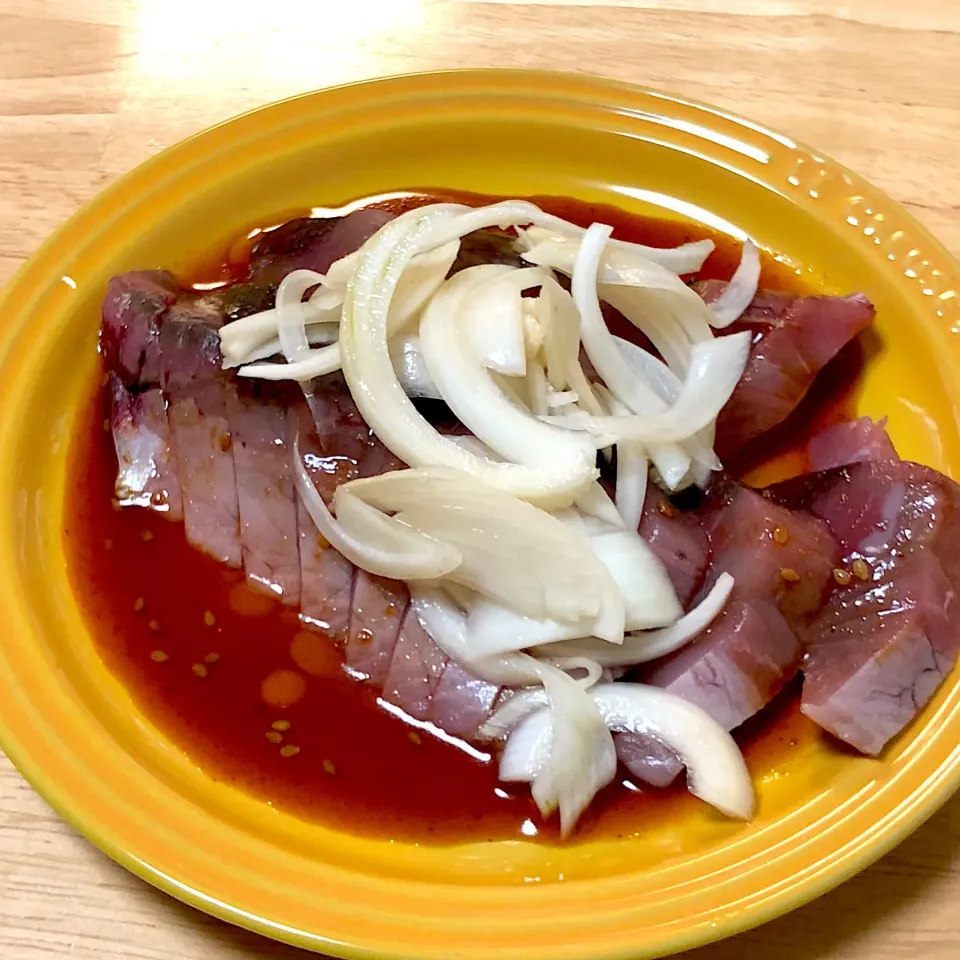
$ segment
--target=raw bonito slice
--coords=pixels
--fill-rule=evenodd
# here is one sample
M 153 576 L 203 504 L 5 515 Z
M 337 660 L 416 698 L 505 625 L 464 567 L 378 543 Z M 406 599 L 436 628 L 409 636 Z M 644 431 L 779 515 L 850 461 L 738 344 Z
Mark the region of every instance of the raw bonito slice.
M 807 632 L 802 709 L 813 720 L 864 753 L 875 755 L 920 712 L 955 664 L 960 646 L 960 615 L 957 598 L 960 576 L 960 489 L 953 481 L 929 468 L 902 460 L 859 463 L 785 482 L 767 492 L 772 499 L 800 507 L 825 520 L 839 541 L 843 555 L 839 583 Z
M 807 457 L 811 473 L 858 462 L 873 460 L 898 460 L 897 452 L 885 429 L 886 419 L 875 422 L 867 416 L 856 420 L 838 424 L 819 433 L 811 439 L 807 446 Z
M 744 315 L 721 332 L 727 334 L 748 330 L 753 337 L 750 355 L 743 376 L 717 420 L 716 451 L 723 461 L 740 452 L 746 445 L 783 421 L 797 406 L 809 389 L 820 370 L 849 342 L 873 323 L 875 308 L 861 293 L 845 297 L 820 296 L 802 297 L 761 290 Z M 726 286 L 722 281 L 703 281 L 694 287 L 707 302 L 713 301 Z
M 111 427 L 118 463 L 115 491 L 120 506 L 142 506 L 165 514 L 172 520 L 183 520 L 183 507 L 176 451 L 168 421 L 165 400 L 158 387 L 135 393 L 129 391 L 116 374 L 111 373 L 109 384 L 111 403 Z

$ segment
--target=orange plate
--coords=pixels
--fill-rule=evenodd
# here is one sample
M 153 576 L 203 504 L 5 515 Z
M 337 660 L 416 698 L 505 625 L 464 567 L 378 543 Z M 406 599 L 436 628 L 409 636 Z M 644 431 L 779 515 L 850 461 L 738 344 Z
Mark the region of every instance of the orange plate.
M 0 313 L 0 590 L 5 616 L 0 652 L 1 745 L 30 781 L 61 814 L 119 862 L 167 892 L 220 917 L 304 947 L 348 957 L 439 958 L 650 958 L 722 937 L 781 914 L 843 880 L 890 848 L 940 805 L 960 780 L 960 689 L 954 677 L 881 761 L 857 759 L 816 742 L 790 752 L 758 776 L 759 816 L 748 826 L 724 820 L 703 807 L 645 827 L 622 839 L 551 847 L 520 841 L 434 848 L 358 839 L 277 812 L 205 776 L 143 717 L 97 657 L 65 575 L 61 536 L 64 490 L 68 439 L 94 364 L 99 302 L 109 276 L 132 268 L 188 264 L 241 229 L 278 212 L 412 187 L 447 187 L 505 195 L 555 194 L 695 220 L 757 241 L 829 291 L 864 290 L 878 306 L 881 347 L 872 360 L 858 402 L 863 413 L 886 417 L 902 454 L 954 475 L 960 468 L 960 361 L 957 263 L 897 204 L 831 161 L 781 135 L 713 109 L 656 93 L 577 76 L 491 71 L 409 76 L 327 90 L 277 104 L 216 127 L 159 155 L 109 188 L 50 239 L 9 284 Z

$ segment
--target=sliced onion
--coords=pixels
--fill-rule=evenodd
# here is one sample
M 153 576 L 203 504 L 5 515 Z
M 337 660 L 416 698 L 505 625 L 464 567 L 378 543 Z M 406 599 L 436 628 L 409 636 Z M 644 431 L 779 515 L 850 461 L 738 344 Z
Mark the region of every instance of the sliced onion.
M 407 396 L 442 400 L 441 394 L 432 380 L 424 358 L 418 334 L 407 334 L 393 337 L 389 343 L 389 351 L 395 372 Z
M 412 584 L 410 588 L 411 596 L 411 609 L 427 633 L 442 652 L 484 681 L 499 685 L 526 685 L 538 682 L 536 663 L 531 657 L 518 655 L 498 656 L 478 656 L 470 649 L 467 637 L 466 618 L 462 611 L 443 589 L 420 584 Z
M 576 501 L 577 508 L 584 514 L 602 521 L 615 529 L 625 525 L 616 505 L 599 482 L 594 482 Z M 619 487 L 619 472 L 618 474 L 618 489 Z
M 551 423 L 590 431 L 598 436 L 640 440 L 647 443 L 660 441 L 665 442 L 684 440 L 697 434 L 713 423 L 739 381 L 749 355 L 750 334 L 743 332 L 696 344 L 692 352 L 689 372 L 677 401 L 667 412 L 654 416 L 545 418 Z
M 748 238 L 743 244 L 741 260 L 730 281 L 718 298 L 710 305 L 714 315 L 713 326 L 717 328 L 725 328 L 738 319 L 748 308 L 756 295 L 761 275 L 761 263 L 758 249 Z
M 637 260 L 653 262 L 679 275 L 693 274 L 700 270 L 703 264 L 714 248 L 713 241 L 705 240 L 686 243 L 674 248 L 658 248 L 612 239 L 604 258 L 602 282 L 624 282 L 622 278 L 637 269 Z M 530 262 L 570 273 L 584 229 L 567 224 L 564 232 L 533 226 L 522 232 L 518 245 L 522 257 Z
M 476 457 L 440 435 L 415 409 L 395 376 L 387 345 L 387 314 L 396 283 L 412 256 L 498 220 L 504 211 L 500 204 L 493 207 L 458 215 L 428 207 L 415 211 L 417 218 L 406 220 L 406 214 L 385 225 L 362 249 L 348 287 L 341 325 L 344 373 L 353 396 L 366 422 L 388 449 L 411 466 L 440 464 L 464 470 L 497 488 L 548 507 L 567 505 L 597 476 L 594 458 L 585 454 L 581 461 L 534 467 L 510 463 L 497 464 Z
M 666 410 L 666 404 L 646 383 L 644 379 L 636 376 L 623 357 L 602 316 L 595 278 L 598 263 L 611 228 L 595 223 L 584 235 L 583 243 L 575 261 L 572 285 L 574 301 L 582 319 L 581 334 L 586 352 L 614 398 L 636 414 L 655 414 Z M 689 466 L 689 457 L 676 447 L 653 444 L 649 452 L 662 475 L 676 482 L 685 475 Z
M 246 354 L 229 360 L 225 356 L 222 369 L 228 369 L 281 355 L 282 351 L 279 338 L 274 337 Z M 306 332 L 310 347 L 327 346 L 337 341 L 339 326 L 339 310 L 336 322 L 320 322 L 307 326 Z
M 686 370 L 693 344 L 710 340 L 713 336 L 710 325 L 713 319 L 712 311 L 695 292 L 666 271 L 661 277 L 664 282 L 658 285 L 654 276 L 649 278 L 650 286 L 632 286 L 613 284 L 600 284 L 598 290 L 600 298 L 616 309 L 644 334 L 673 371 L 682 378 Z
M 459 273 L 445 283 L 424 312 L 420 326 L 421 346 L 431 377 L 451 410 L 476 436 L 502 456 L 516 463 L 531 465 L 564 464 L 574 471 L 594 454 L 590 444 L 584 444 L 583 438 L 570 444 L 570 433 L 545 424 L 520 409 L 503 394 L 470 344 L 464 324 L 465 306 L 476 291 L 493 279 L 502 279 L 514 272 L 508 266 L 488 265 L 470 268 Z
M 536 268 L 520 269 L 503 267 L 472 283 L 469 295 L 463 297 L 461 308 L 461 330 L 471 339 L 481 363 L 487 368 L 508 376 L 524 376 L 526 371 L 527 350 L 525 340 L 525 327 L 521 294 L 523 290 L 541 285 L 545 272 Z
M 467 631 L 470 648 L 480 655 L 492 655 L 516 652 L 535 647 L 546 651 L 548 645 L 592 635 L 594 618 L 588 617 L 566 622 L 539 617 L 529 617 L 490 599 L 482 598 L 471 605 L 467 622 Z M 597 645 L 603 645 L 609 641 L 596 640 Z
M 580 365 L 580 316 L 570 294 L 560 286 L 553 277 L 548 277 L 542 285 L 540 295 L 535 302 L 541 329 L 545 331 L 543 339 L 543 351 L 548 381 L 554 390 L 560 391 L 568 387 L 577 394 L 578 403 L 589 412 L 599 416 L 603 411 Z
M 593 551 L 610 573 L 619 588 L 625 607 L 625 620 L 628 631 L 662 626 L 675 622 L 683 612 L 671 582 L 661 563 L 644 540 L 633 530 L 622 529 L 591 536 L 590 543 Z
M 562 837 L 570 834 L 580 816 L 600 790 L 613 780 L 616 773 L 617 759 L 613 739 L 591 695 L 583 687 L 560 670 L 541 663 L 541 680 L 550 700 L 551 738 L 548 760 L 534 778 L 530 792 L 544 816 L 559 808 Z
M 699 636 L 716 618 L 725 606 L 734 585 L 734 578 L 723 572 L 706 596 L 691 610 L 671 625 L 660 629 L 627 634 L 622 644 L 614 645 L 595 638 L 572 639 L 538 647 L 535 652 L 538 656 L 561 657 L 586 657 L 605 667 L 633 666 L 669 655 Z
M 612 683 L 594 687 L 590 693 L 608 729 L 650 735 L 672 749 L 687 768 L 687 781 L 690 792 L 729 816 L 746 820 L 753 818 L 755 798 L 751 780 L 739 748 L 728 732 L 702 709 L 660 688 L 632 683 Z
M 574 391 L 565 391 L 557 392 L 548 390 L 547 395 L 547 408 L 559 408 L 578 403 L 578 394 Z
M 312 352 L 310 358 L 291 363 L 260 363 L 241 366 L 236 373 L 241 376 L 274 381 L 293 380 L 302 382 L 334 372 L 341 368 L 341 352 L 339 342 Z
M 498 454 L 477 438 L 470 434 L 465 434 L 459 435 L 451 434 L 449 438 L 454 443 L 477 456 L 496 462 L 504 462 Z
M 665 405 L 645 384 L 637 379 L 623 359 L 603 318 L 597 290 L 597 273 L 605 245 L 613 228 L 602 224 L 593 224 L 585 233 L 574 264 L 572 279 L 572 297 L 581 318 L 580 334 L 586 353 L 609 390 L 635 413 L 656 413 L 664 409 Z
M 277 289 L 276 300 L 278 337 L 284 357 L 290 363 L 308 359 L 311 353 L 310 346 L 307 336 L 304 310 L 302 300 L 307 290 L 324 282 L 325 277 L 317 272 L 305 269 L 294 271 L 284 277 Z
M 460 243 L 458 238 L 434 249 L 414 256 L 398 281 L 388 317 L 388 331 L 390 335 L 402 331 L 418 317 L 444 281 L 459 252 Z
M 593 628 L 589 616 L 573 619 L 527 616 L 513 607 L 494 600 L 481 598 L 471 605 L 467 622 L 468 641 L 472 651 L 484 656 L 514 652 L 536 647 L 541 656 L 586 656 L 602 665 L 639 662 L 601 649 L 605 646 L 619 649 L 620 638 L 616 635 L 603 640 L 579 640 L 575 638 L 592 636 Z M 644 541 L 633 531 L 611 529 L 604 523 L 602 531 L 593 535 L 589 541 L 591 549 L 607 568 L 617 585 L 624 603 L 626 623 L 634 630 L 674 623 L 683 613 L 674 589 L 661 564 Z
M 373 574 L 401 579 L 428 579 L 444 576 L 457 567 L 461 561 L 456 549 L 409 529 L 381 515 L 383 522 L 377 528 L 377 542 L 369 535 L 373 521 L 369 519 L 362 539 L 351 535 L 331 514 L 309 475 L 300 456 L 299 441 L 294 439 L 294 477 L 298 492 L 311 518 L 319 531 L 328 542 L 354 564 Z M 335 504 L 339 501 L 341 508 L 357 507 L 342 485 L 335 495 Z M 367 506 L 361 503 L 359 510 Z
M 545 817 L 559 807 L 562 835 L 568 836 L 579 817 L 599 791 L 614 778 L 617 762 L 613 740 L 589 693 L 560 670 L 545 668 L 542 679 L 550 704 L 548 709 L 541 709 L 523 719 L 507 740 L 501 759 L 499 774 L 503 781 L 532 782 L 532 795 Z
M 266 353 L 262 353 L 265 344 L 278 341 L 278 324 L 281 310 L 276 307 L 223 325 L 219 330 L 224 369 L 235 367 L 262 357 L 281 353 L 279 348 Z M 301 304 L 300 309 L 304 322 L 309 327 L 315 324 L 339 324 L 341 310 L 339 304 L 329 307 L 316 304 L 312 300 Z
M 496 740 L 504 737 L 529 715 L 548 705 L 549 699 L 544 688 L 540 686 L 521 690 L 499 705 L 480 728 L 478 734 L 482 740 Z M 536 769 L 529 774 L 529 781 L 535 776 Z M 504 778 L 501 771 L 501 779 L 517 779 L 516 776 Z M 525 779 L 522 775 L 519 779 Z
M 685 440 L 679 445 L 686 456 L 702 465 L 702 469 L 689 467 L 683 473 L 679 472 L 681 460 L 671 463 L 666 460 L 666 445 L 654 445 L 651 449 L 659 454 L 654 458 L 659 473 L 669 490 L 679 489 L 691 482 L 703 487 L 711 472 L 722 467 L 712 448 L 713 433 L 712 428 Z M 620 338 L 614 338 L 621 353 L 636 375 L 641 378 L 668 404 L 674 404 L 682 389 L 682 382 L 665 363 L 638 345 Z M 611 411 L 621 415 L 624 411 Z
M 540 708 L 520 721 L 506 742 L 500 761 L 499 778 L 505 782 L 518 782 L 531 783 L 540 771 L 549 761 L 552 738 L 552 725 L 549 708 Z
M 352 493 L 384 512 L 396 512 L 399 520 L 436 539 L 457 546 L 464 559 L 451 578 L 525 615 L 563 620 L 595 619 L 594 632 L 601 636 L 618 635 L 623 631 L 623 602 L 613 578 L 591 549 L 590 542 L 544 511 L 449 468 L 436 467 L 397 471 L 351 482 L 345 486 Z
M 543 366 L 534 359 L 528 365 L 527 381 L 529 390 L 530 400 L 529 407 L 532 413 L 538 416 L 546 414 L 549 409 L 548 396 L 547 392 L 548 386 Z

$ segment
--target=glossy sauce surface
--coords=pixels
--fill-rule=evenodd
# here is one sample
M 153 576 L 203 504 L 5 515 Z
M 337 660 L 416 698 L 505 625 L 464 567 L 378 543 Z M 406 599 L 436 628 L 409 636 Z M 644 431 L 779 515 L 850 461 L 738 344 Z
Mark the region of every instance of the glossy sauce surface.
M 388 713 L 378 701 L 377 692 L 344 674 L 334 641 L 302 628 L 296 613 L 247 587 L 242 572 L 226 568 L 188 547 L 182 527 L 141 509 L 112 507 L 116 461 L 101 393 L 94 390 L 73 446 L 74 474 L 86 481 L 70 488 L 64 539 L 73 581 L 101 655 L 151 721 L 211 775 L 291 813 L 360 834 L 427 843 L 506 839 L 521 836 L 557 841 L 556 819 L 543 824 L 526 787 L 498 783 L 495 758 L 469 745 L 447 742 Z M 862 363 L 862 348 L 855 345 L 829 367 L 780 443 L 740 466 L 752 478 L 776 479 L 803 470 L 795 443 L 818 426 L 848 418 L 849 400 Z M 739 245 L 698 226 L 643 218 L 566 199 L 534 198 L 546 210 L 584 225 L 599 219 L 612 225 L 617 236 L 661 247 L 710 236 L 717 245 L 700 276 L 728 278 L 739 257 Z M 698 803 L 679 787 L 661 790 L 638 787 L 622 775 L 597 798 L 581 822 L 574 840 L 636 833 L 654 818 L 676 816 L 685 804 Z M 762 776 L 792 748 L 818 735 L 798 710 L 798 689 L 794 687 L 737 733 L 753 775 Z M 196 267 L 184 281 L 205 287 L 244 278 L 257 227 Z M 794 273 L 765 257 L 763 286 L 802 292 Z M 424 201 L 415 195 L 378 201 L 401 208 Z

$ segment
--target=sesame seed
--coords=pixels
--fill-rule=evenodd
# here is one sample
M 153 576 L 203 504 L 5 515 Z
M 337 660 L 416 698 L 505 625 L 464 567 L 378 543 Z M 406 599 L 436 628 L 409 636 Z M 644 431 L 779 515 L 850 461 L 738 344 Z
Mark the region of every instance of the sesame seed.
M 134 607 L 134 611 L 138 613 L 142 612 L 145 606 L 145 601 L 143 597 L 139 597 L 135 600 Z
M 779 574 L 782 580 L 786 582 L 796 582 L 800 580 L 800 575 L 794 568 L 784 567 L 779 569 Z
M 212 652 L 205 655 L 204 660 L 206 663 L 211 664 L 217 662 L 220 658 L 220 653 Z
M 153 532 L 147 529 L 146 529 L 141 532 L 141 538 L 144 542 L 148 542 L 152 540 L 154 536 Z
M 148 624 L 150 629 L 155 632 L 160 632 L 162 628 L 158 620 L 154 619 L 151 619 Z
M 159 650 L 153 650 L 150 655 L 153 661 L 159 663 L 167 661 L 169 659 L 169 655 L 163 651 Z
M 203 678 L 206 677 L 208 672 L 206 667 L 201 663 L 194 663 L 191 668 L 192 672 L 199 678 Z
M 325 758 L 322 762 L 323 770 L 329 775 L 335 775 L 336 771 L 335 766 L 331 760 Z
M 274 730 L 269 730 L 271 731 L 267 731 L 265 735 L 267 740 L 272 743 L 277 744 L 281 743 L 283 738 L 281 733 Z
M 854 576 L 863 581 L 869 580 L 872 571 L 866 561 L 860 558 L 856 558 L 851 564 L 851 570 Z
M 853 576 L 850 571 L 838 568 L 833 570 L 833 577 L 836 583 L 842 586 L 846 586 L 851 583 Z
M 284 745 L 279 751 L 282 757 L 287 758 L 293 757 L 300 752 L 300 747 L 293 745 Z
M 103 430 L 105 433 L 110 432 L 111 427 L 109 419 L 104 419 L 102 423 Z
M 422 740 L 419 734 L 413 730 L 408 733 L 408 737 L 411 742 L 416 745 L 422 745 Z
M 677 509 L 667 500 L 663 500 L 659 505 L 659 512 L 664 516 L 668 518 L 675 518 L 677 515 Z
M 232 436 L 228 431 L 227 433 L 221 434 L 219 438 L 219 444 L 221 451 L 226 453 L 232 449 Z
M 281 732 L 285 732 L 290 729 L 290 721 L 286 720 L 277 720 L 272 723 L 271 726 L 273 730 Z
M 209 610 L 205 611 L 203 616 L 204 622 L 208 627 L 212 627 L 215 625 L 216 621 L 214 614 Z
M 778 525 L 774 529 L 772 535 L 774 541 L 782 546 L 787 543 L 789 539 L 789 534 L 786 528 Z

